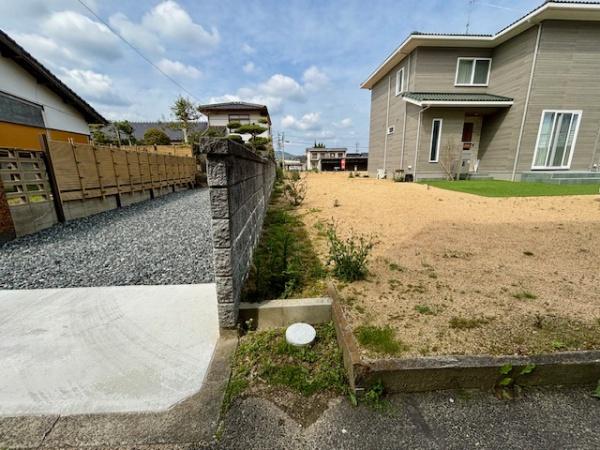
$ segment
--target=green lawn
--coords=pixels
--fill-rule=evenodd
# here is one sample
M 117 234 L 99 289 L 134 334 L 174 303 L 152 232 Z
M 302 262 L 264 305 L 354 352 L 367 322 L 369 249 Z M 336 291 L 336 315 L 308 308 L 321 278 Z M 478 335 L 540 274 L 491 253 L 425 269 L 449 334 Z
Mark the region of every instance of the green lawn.
M 591 195 L 600 193 L 600 185 L 596 184 L 578 185 L 557 185 L 541 183 L 517 182 L 494 180 L 475 180 L 471 181 L 424 181 L 420 183 L 443 189 L 451 190 L 489 197 L 513 197 L 546 196 L 581 195 Z

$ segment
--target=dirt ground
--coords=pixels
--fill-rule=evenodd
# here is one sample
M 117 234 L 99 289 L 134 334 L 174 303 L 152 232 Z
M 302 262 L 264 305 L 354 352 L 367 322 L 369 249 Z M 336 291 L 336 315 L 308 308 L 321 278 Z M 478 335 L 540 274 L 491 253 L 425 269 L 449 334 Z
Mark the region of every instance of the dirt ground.
M 322 224 L 334 219 L 342 237 L 351 232 L 374 235 L 378 242 L 373 251 L 369 279 L 341 287 L 345 311 L 354 328 L 361 325 L 393 326 L 397 338 L 409 348 L 401 356 L 452 354 L 529 354 L 562 350 L 600 348 L 600 198 L 596 196 L 536 197 L 520 198 L 488 198 L 409 183 L 405 184 L 367 178 L 350 178 L 344 173 L 309 173 L 307 177 L 307 197 L 302 207 L 305 222 L 320 255 L 325 259 L 327 247 Z

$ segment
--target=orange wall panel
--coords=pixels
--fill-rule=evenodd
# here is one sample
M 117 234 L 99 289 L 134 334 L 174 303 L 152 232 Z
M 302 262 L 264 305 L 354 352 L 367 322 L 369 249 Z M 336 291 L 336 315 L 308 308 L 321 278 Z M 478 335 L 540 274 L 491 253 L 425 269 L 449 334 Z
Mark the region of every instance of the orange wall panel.
M 4 122 L 0 122 L 0 147 L 11 147 L 35 150 L 41 150 L 40 135 L 45 133 L 44 129 L 15 124 Z
M 20 148 L 34 150 L 41 150 L 40 135 L 45 134 L 49 134 L 49 139 L 60 141 L 67 141 L 71 139 L 76 143 L 80 143 L 85 144 L 89 143 L 89 137 L 88 135 L 58 130 L 50 130 L 46 131 L 45 129 L 16 124 L 5 122 L 0 122 L 0 147 Z

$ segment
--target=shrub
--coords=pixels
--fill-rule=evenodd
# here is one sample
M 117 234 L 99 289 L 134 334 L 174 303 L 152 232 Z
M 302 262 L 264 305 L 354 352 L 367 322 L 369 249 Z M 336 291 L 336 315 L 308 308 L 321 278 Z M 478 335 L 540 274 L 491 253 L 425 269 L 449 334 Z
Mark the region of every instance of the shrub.
M 240 128 L 241 127 L 241 123 L 239 122 L 229 122 L 227 126 L 228 129 L 231 130 L 235 130 Z
M 157 128 L 148 128 L 144 134 L 144 143 L 150 145 L 168 145 L 171 143 L 170 139 L 167 134 L 163 131 Z
M 333 274 L 335 277 L 343 281 L 350 282 L 360 280 L 365 278 L 368 272 L 367 267 L 367 260 L 374 245 L 373 238 L 362 235 L 352 235 L 344 240 L 338 237 L 336 228 L 333 223 L 327 230 L 327 236 L 329 248 L 329 254 L 328 263 L 334 263 Z
M 294 171 L 290 172 L 290 177 L 289 175 L 290 180 L 295 181 L 299 181 L 301 178 L 300 173 L 297 171 Z
M 286 198 L 292 206 L 297 206 L 301 205 L 304 200 L 306 193 L 306 185 L 304 181 L 299 178 L 296 180 L 289 180 L 285 183 L 284 190 L 284 194 Z
M 237 134 L 231 134 L 227 136 L 227 139 L 240 143 L 240 144 L 244 144 L 244 140 L 243 140 L 242 136 L 241 136 Z

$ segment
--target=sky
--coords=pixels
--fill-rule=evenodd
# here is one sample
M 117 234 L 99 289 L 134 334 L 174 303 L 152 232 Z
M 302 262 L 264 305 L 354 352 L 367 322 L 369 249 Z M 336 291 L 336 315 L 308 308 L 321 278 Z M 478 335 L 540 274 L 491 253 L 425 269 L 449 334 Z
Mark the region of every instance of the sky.
M 368 152 L 370 93 L 359 85 L 412 31 L 464 33 L 469 14 L 469 0 L 303 0 L 143 0 L 82 0 L 102 21 L 98 19 L 77 0 L 0 0 L 0 27 L 109 120 L 151 121 L 172 119 L 170 106 L 180 94 L 199 104 L 235 100 L 267 104 L 272 118 L 274 136 L 285 131 L 287 152 L 300 154 L 316 140 L 331 147 L 341 146 Z M 494 33 L 539 5 L 542 0 L 474 0 L 470 16 L 470 33 Z M 112 32 L 115 31 L 165 73 L 167 78 Z

